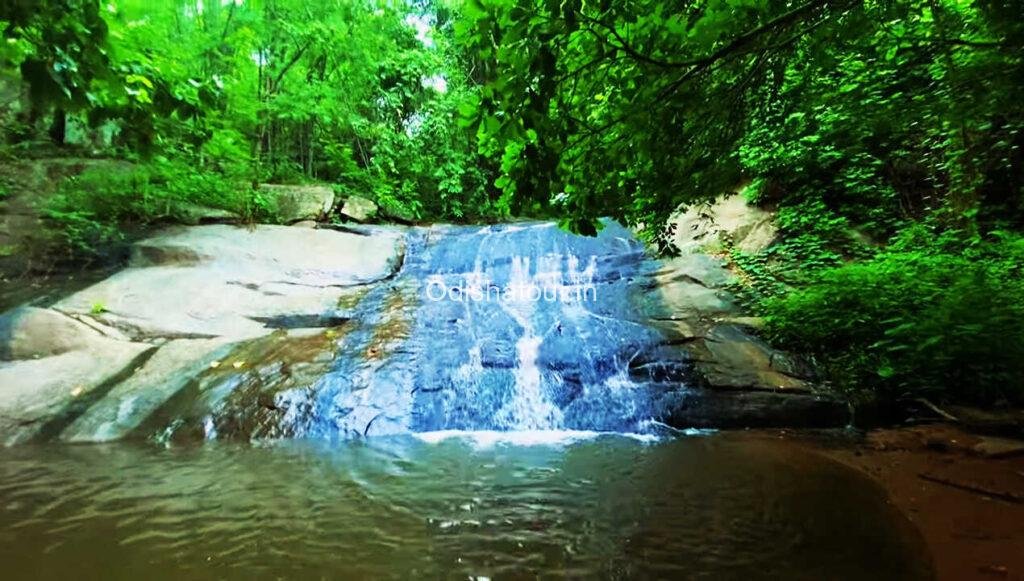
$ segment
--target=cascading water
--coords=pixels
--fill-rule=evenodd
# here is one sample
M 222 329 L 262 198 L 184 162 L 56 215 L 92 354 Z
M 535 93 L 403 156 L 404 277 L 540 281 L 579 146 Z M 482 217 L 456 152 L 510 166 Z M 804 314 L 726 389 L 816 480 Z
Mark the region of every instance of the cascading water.
M 631 358 L 659 341 L 659 333 L 645 326 L 635 300 L 637 281 L 652 267 L 641 245 L 622 227 L 609 221 L 597 237 L 574 236 L 549 223 L 483 227 L 438 227 L 410 230 L 404 267 L 396 278 L 365 296 L 356 317 L 361 324 L 347 336 L 333 371 L 319 382 L 309 405 L 291 405 L 298 435 L 364 435 L 451 430 L 515 432 L 545 430 L 640 432 L 653 413 L 649 386 L 634 382 L 628 370 Z

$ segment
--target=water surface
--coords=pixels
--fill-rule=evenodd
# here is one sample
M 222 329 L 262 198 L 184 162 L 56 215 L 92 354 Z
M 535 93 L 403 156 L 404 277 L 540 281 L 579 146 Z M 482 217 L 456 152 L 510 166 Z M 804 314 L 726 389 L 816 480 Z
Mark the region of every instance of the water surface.
M 46 446 L 0 449 L 0 556 L 5 578 L 203 579 L 302 578 L 488 578 L 879 579 L 927 579 L 931 573 L 914 532 L 870 481 L 847 468 L 787 445 L 721 434 L 664 441 L 582 433 L 553 438 L 551 432 L 487 433 L 437 433 L 336 442 L 293 441 L 259 446 L 224 443 L 169 449 L 144 445 Z

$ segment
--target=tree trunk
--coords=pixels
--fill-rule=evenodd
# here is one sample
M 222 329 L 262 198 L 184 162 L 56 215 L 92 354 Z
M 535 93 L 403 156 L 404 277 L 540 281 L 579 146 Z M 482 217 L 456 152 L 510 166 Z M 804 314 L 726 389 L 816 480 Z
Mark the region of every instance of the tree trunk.
M 48 130 L 49 137 L 55 145 L 64 146 L 66 138 L 67 118 L 66 113 L 62 108 L 56 108 L 53 114 L 52 122 Z

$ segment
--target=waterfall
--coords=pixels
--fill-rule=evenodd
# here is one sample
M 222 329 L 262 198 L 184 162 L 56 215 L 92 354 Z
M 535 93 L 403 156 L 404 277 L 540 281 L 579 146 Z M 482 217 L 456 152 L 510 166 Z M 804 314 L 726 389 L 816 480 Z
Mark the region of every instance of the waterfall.
M 334 370 L 317 387 L 307 417 L 305 433 L 372 434 L 453 430 L 519 432 L 544 430 L 637 431 L 650 417 L 650 392 L 631 378 L 627 364 L 637 352 L 659 341 L 659 334 L 643 325 L 630 284 L 647 265 L 642 246 L 623 228 L 610 221 L 598 237 L 575 236 L 546 223 L 484 227 L 439 227 L 411 230 L 405 264 L 395 282 L 364 297 L 355 319 L 371 322 L 348 334 Z M 401 310 L 386 309 L 399 289 L 414 289 Z M 408 327 L 408 333 L 381 342 L 379 328 Z M 387 356 L 367 360 L 364 355 L 372 349 Z

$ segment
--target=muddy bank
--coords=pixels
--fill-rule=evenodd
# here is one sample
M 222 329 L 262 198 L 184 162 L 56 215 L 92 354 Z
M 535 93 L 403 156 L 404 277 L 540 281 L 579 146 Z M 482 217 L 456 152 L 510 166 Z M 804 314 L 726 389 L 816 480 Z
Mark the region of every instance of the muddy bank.
M 789 441 L 793 446 L 811 450 L 863 472 L 884 488 L 891 502 L 919 529 L 930 551 L 938 580 L 1024 580 L 1024 442 L 973 435 L 951 426 L 933 425 L 908 428 L 883 429 L 864 433 L 842 432 L 799 432 L 780 430 L 748 432 L 742 437 L 757 440 Z

